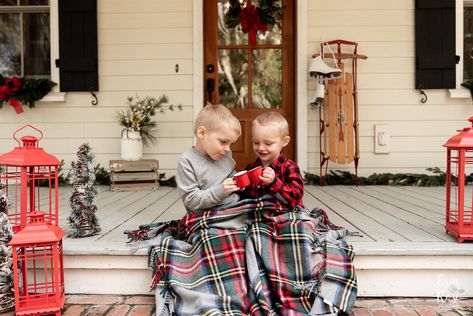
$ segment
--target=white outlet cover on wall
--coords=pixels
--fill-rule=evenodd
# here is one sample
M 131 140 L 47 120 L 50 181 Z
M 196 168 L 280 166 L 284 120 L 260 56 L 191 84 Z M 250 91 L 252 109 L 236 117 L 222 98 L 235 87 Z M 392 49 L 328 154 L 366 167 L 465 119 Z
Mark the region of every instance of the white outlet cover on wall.
M 374 149 L 376 154 L 388 154 L 390 151 L 390 132 L 389 125 L 383 124 L 375 124 L 375 131 L 374 138 L 375 136 L 374 143 L 375 147 Z

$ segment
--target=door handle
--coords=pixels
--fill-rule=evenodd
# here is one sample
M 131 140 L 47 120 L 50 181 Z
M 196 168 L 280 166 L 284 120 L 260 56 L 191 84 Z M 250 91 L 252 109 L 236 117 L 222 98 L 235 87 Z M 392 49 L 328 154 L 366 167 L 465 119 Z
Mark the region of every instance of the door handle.
M 208 102 L 213 103 L 212 96 L 215 89 L 215 80 L 211 78 L 210 78 L 206 80 L 206 88 L 208 96 Z

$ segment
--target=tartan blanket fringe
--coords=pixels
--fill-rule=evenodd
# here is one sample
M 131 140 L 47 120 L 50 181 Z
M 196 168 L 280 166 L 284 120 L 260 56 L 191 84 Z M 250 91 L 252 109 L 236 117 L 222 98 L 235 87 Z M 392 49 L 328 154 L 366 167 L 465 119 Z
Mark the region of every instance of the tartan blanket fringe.
M 156 316 L 170 316 L 175 315 L 174 312 L 175 312 L 174 305 L 174 298 L 172 297 L 172 293 L 169 291 L 167 291 L 162 294 L 163 299 L 162 306 L 159 306 L 160 311 L 157 311 L 157 312 Z
M 314 208 L 311 212 L 299 207 L 288 209 L 267 195 L 259 199 L 240 201 L 229 208 L 189 214 L 180 220 L 141 226 L 136 230 L 126 232 L 131 243 L 149 242 L 148 264 L 152 272 L 151 289 L 155 291 L 157 306 L 156 315 L 275 315 L 320 315 L 342 311 L 349 312 L 357 296 L 357 283 L 353 264 L 354 254 L 353 247 L 342 238 L 350 233 L 345 229 L 332 223 L 322 209 Z

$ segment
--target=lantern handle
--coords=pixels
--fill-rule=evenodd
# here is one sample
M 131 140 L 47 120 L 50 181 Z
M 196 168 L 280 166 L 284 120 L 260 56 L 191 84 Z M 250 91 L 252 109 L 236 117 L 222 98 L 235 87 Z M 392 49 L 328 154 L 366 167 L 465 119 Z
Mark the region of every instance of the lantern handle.
M 21 145 L 21 141 L 16 138 L 16 134 L 27 127 L 29 127 L 35 130 L 40 133 L 40 138 L 38 138 L 37 143 L 38 145 L 39 143 L 39 141 L 43 138 L 43 134 L 42 131 L 35 127 L 29 124 L 24 125 L 24 126 L 17 130 L 13 133 L 13 137 L 17 142 L 19 145 L 20 147 Z

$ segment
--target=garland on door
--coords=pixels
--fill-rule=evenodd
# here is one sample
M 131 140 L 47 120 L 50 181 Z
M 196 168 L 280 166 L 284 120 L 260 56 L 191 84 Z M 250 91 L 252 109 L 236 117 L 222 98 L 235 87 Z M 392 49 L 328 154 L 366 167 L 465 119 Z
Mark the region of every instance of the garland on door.
M 229 9 L 225 15 L 225 23 L 227 28 L 234 28 L 240 25 L 243 32 L 249 34 L 249 41 L 251 45 L 256 45 L 256 36 L 257 32 L 265 33 L 268 25 L 272 26 L 278 22 L 282 21 L 284 11 L 285 7 L 280 4 L 281 0 L 259 0 L 259 7 L 253 5 L 250 0 L 248 0 L 244 7 L 238 0 L 230 0 L 230 5 Z
M 0 74 L 0 108 L 2 108 L 4 104 L 8 104 L 13 107 L 17 114 L 23 113 L 22 105 L 26 105 L 30 108 L 35 108 L 35 103 L 49 93 L 56 84 L 48 79 L 36 79 L 12 77 L 5 77 Z

